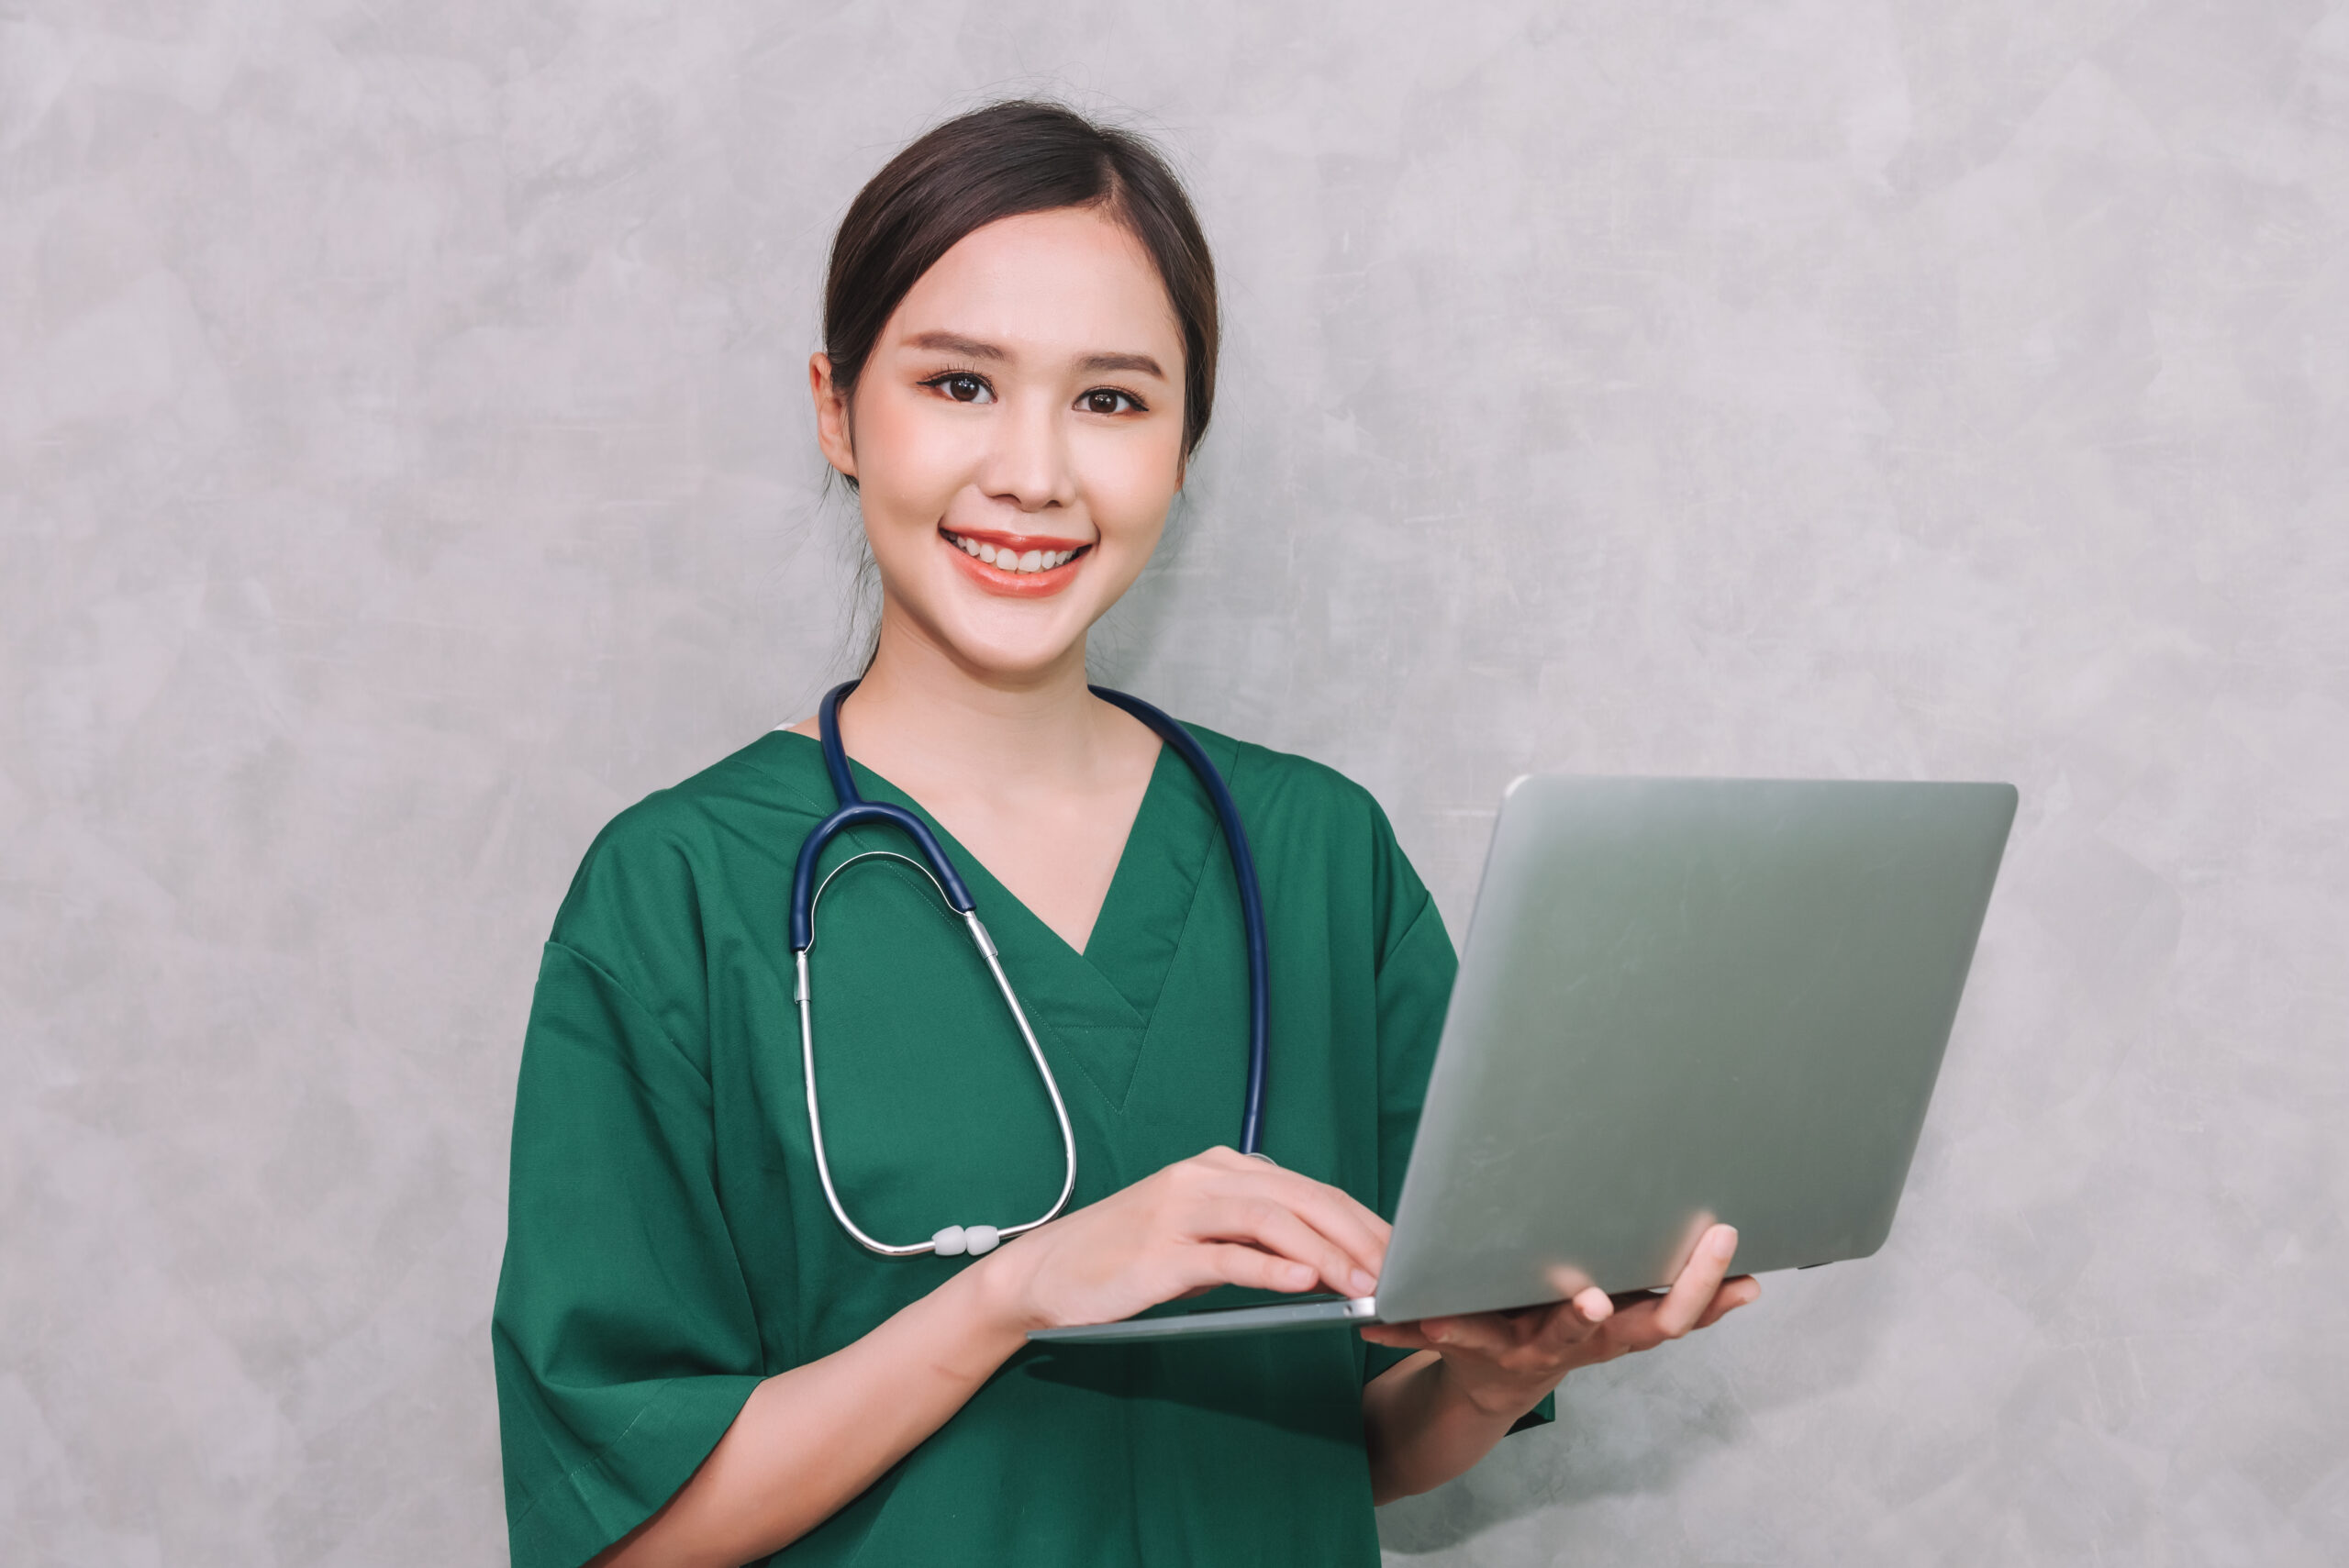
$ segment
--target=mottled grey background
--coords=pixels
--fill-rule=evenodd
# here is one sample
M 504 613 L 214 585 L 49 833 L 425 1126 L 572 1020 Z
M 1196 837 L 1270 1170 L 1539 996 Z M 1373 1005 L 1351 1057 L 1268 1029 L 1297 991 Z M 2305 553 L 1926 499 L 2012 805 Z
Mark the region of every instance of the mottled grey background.
M 1018 88 L 1125 108 L 1179 153 L 1220 251 L 1230 320 L 1222 402 L 1172 547 L 1103 645 L 1104 669 L 1183 714 L 1338 764 L 1375 789 L 1458 929 L 1499 786 L 1525 768 L 2009 778 L 2024 806 L 1899 1227 L 1876 1262 L 1772 1281 L 1765 1304 L 1701 1342 L 1574 1379 L 1558 1428 L 1516 1440 L 1460 1485 L 1382 1516 L 1395 1562 L 2317 1564 L 2349 1560 L 2349 5 L 2305 0 L 1141 5 L 0 0 L 0 1542 L 11 1564 L 489 1564 L 504 1559 L 486 1319 L 501 1239 L 507 1107 L 538 945 L 577 856 L 610 813 L 807 709 L 846 640 L 850 515 L 823 493 L 802 379 L 823 245 L 856 184 L 937 115 Z

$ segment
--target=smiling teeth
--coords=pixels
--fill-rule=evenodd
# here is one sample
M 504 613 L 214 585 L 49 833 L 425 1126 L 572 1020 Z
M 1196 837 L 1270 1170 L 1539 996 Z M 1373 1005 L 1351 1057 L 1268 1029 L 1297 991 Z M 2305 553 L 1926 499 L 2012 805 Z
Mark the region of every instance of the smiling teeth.
M 1046 551 L 1032 550 L 1020 553 L 989 544 L 949 534 L 944 536 L 953 544 L 984 563 L 1009 573 L 1026 574 L 1052 569 L 1066 563 L 1074 558 L 1076 550 Z

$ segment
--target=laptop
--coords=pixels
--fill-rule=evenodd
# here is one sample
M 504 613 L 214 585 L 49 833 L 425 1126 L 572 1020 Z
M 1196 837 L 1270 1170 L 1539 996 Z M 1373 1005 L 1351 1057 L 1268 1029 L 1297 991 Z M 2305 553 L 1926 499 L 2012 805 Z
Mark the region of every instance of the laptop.
M 1189 1302 L 1120 1322 L 1035 1330 L 1037 1342 L 1108 1342 L 1383 1322 L 1553 1303 L 1594 1284 L 1614 1294 L 1666 1286 L 1716 1219 L 1738 1228 L 1740 1273 L 1809 1267 L 1870 1255 L 1887 1240 L 1951 1030 L 2019 797 L 2008 784 L 1531 776 L 1514 782 L 1502 801 L 1375 1294 L 1203 1309 Z

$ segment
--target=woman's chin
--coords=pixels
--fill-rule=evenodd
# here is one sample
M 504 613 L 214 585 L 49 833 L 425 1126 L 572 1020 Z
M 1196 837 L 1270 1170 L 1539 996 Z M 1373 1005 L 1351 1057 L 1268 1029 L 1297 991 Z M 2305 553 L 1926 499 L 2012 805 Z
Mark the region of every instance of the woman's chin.
M 1020 628 L 963 624 L 947 628 L 945 640 L 958 663 L 989 680 L 1019 684 L 1046 678 L 1074 661 L 1081 669 L 1085 648 L 1083 624 L 1065 631 L 1055 616 L 1049 628 L 1041 625 Z

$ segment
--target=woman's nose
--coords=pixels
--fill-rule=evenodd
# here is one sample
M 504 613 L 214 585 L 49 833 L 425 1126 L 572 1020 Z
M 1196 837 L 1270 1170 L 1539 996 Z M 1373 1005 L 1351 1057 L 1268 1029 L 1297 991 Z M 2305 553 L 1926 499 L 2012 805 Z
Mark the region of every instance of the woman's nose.
M 1041 399 L 1016 400 L 995 423 L 996 434 L 980 483 L 989 496 L 1012 503 L 1024 512 L 1039 512 L 1055 505 L 1067 506 L 1075 500 L 1075 482 L 1063 421 L 1056 406 Z

